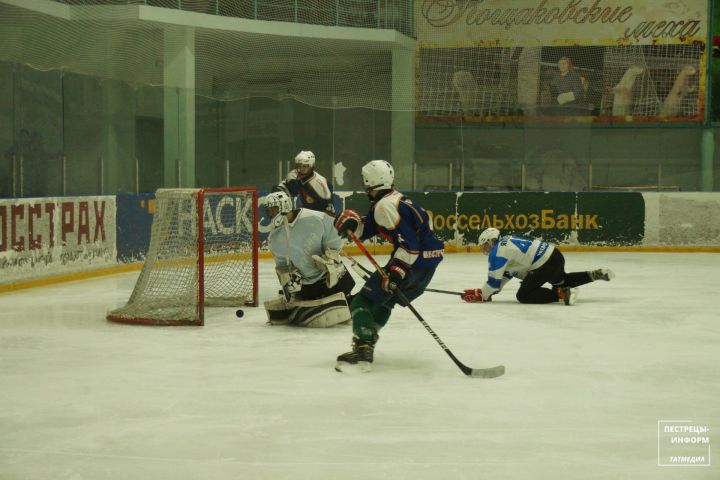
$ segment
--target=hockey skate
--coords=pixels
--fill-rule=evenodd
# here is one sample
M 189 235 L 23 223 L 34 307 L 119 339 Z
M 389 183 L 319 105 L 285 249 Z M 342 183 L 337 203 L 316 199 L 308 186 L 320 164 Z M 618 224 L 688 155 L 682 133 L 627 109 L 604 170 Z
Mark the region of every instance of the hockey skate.
M 601 280 L 605 281 L 609 281 L 613 279 L 615 275 L 613 271 L 608 269 L 596 269 L 598 270 L 590 271 L 590 275 L 593 281 Z
M 352 350 L 342 354 L 337 357 L 337 363 L 334 369 L 339 372 L 349 372 L 353 371 L 368 372 L 372 370 L 373 354 L 375 345 L 377 341 L 377 336 L 371 341 L 365 341 L 355 337 L 353 339 Z
M 576 304 L 577 294 L 577 289 L 568 287 L 557 287 L 557 291 L 559 299 L 563 301 L 565 305 L 570 306 Z

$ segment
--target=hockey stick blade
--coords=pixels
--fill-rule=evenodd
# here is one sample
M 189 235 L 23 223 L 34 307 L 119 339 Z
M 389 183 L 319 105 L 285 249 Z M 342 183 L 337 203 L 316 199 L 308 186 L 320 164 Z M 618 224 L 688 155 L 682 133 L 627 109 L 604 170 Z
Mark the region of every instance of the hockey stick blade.
M 450 350 L 435 333 L 423 319 L 421 322 L 426 329 L 433 337 L 443 349 L 450 358 L 463 373 L 468 377 L 489 379 L 501 376 L 505 373 L 505 365 L 500 365 L 487 368 L 474 369 L 462 363 Z M 410 305 L 407 306 L 411 309 L 411 311 L 415 309 Z
M 469 376 L 477 378 L 484 378 L 488 379 L 491 378 L 495 378 L 501 376 L 505 373 L 505 365 L 499 365 L 497 366 L 488 368 L 480 369 L 471 369 Z

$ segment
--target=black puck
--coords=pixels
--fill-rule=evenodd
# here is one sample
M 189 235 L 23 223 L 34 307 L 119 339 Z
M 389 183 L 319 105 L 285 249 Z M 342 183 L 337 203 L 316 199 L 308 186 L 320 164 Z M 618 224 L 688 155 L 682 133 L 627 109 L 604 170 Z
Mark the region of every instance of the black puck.
M 238 309 L 236 312 L 236 316 L 239 318 L 242 318 L 244 315 L 244 311 L 242 309 Z

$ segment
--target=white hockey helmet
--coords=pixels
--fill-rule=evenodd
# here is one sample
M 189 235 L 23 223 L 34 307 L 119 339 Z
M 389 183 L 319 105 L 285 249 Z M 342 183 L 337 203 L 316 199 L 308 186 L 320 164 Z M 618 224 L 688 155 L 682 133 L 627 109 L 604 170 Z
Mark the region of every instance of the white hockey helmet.
M 311 168 L 314 168 L 315 162 L 315 154 L 311 151 L 300 151 L 295 158 L 295 164 L 298 165 L 298 164 L 303 165 L 307 165 Z
M 372 160 L 362 167 L 362 173 L 363 183 L 366 191 L 385 190 L 391 189 L 393 187 L 394 177 L 394 170 L 391 164 L 384 160 Z
M 278 191 L 268 194 L 263 200 L 263 205 L 268 216 L 271 217 L 270 222 L 270 230 L 281 226 L 286 219 L 286 215 L 293 210 L 293 203 L 289 195 L 283 191 Z M 270 210 L 277 207 L 277 211 L 273 216 Z
M 500 236 L 500 231 L 496 228 L 490 227 L 483 231 L 479 237 L 478 243 L 481 247 L 492 241 L 497 241 Z

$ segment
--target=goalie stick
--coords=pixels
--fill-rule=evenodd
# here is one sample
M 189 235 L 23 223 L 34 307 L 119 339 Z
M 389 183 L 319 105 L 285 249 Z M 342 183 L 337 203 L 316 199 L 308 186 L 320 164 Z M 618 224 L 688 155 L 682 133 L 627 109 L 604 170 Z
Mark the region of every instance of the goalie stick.
M 501 376 L 505 373 L 505 369 L 504 365 L 480 369 L 474 369 L 467 366 L 460 362 L 451 351 L 418 312 L 400 289 L 396 288 L 394 291 L 396 295 L 404 305 L 408 307 L 417 319 L 442 348 L 456 365 L 466 376 L 478 378 L 493 378 Z M 368 259 L 374 267 L 382 276 L 387 276 L 383 270 L 368 251 L 356 235 L 352 232 L 348 232 L 348 235 Z
M 351 256 L 342 250 L 340 254 L 347 258 L 351 261 L 351 267 L 362 279 L 367 279 L 372 272 L 361 264 Z M 425 291 L 437 293 L 447 294 L 461 296 L 463 295 L 463 292 L 450 291 L 446 290 L 436 289 L 430 288 L 426 288 Z

